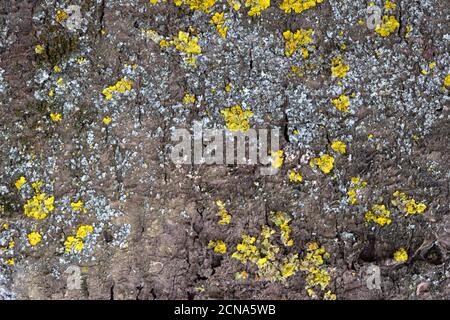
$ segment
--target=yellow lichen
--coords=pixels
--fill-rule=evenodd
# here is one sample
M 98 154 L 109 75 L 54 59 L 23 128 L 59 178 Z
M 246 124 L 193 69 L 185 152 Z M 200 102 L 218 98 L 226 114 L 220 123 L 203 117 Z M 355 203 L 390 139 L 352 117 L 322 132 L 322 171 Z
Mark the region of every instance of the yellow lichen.
M 224 254 L 227 252 L 227 247 L 225 243 L 221 240 L 217 240 L 217 241 L 210 240 L 209 245 L 208 243 L 208 248 L 213 249 L 213 250 L 215 253 Z
M 78 229 L 76 233 L 76 237 L 82 239 L 86 237 L 89 234 L 93 232 L 93 226 L 89 225 L 81 225 Z
M 331 147 L 334 151 L 339 153 L 343 155 L 346 153 L 346 144 L 343 142 L 339 140 L 337 140 L 332 142 Z
M 25 177 L 23 176 L 21 176 L 15 183 L 15 185 L 18 191 L 20 191 L 24 184 L 26 184 L 27 181 Z
M 383 37 L 387 37 L 391 34 L 395 32 L 400 26 L 400 23 L 396 20 L 395 16 L 386 16 L 386 15 L 382 17 L 382 23 L 376 26 L 375 31 L 377 33 L 381 36 Z
M 69 253 L 72 252 L 80 252 L 84 249 L 84 244 L 83 239 L 89 234 L 93 232 L 93 226 L 89 225 L 81 225 L 78 229 L 75 236 L 69 236 L 64 243 L 65 249 L 65 251 Z
M 292 10 L 296 13 L 300 13 L 313 7 L 323 2 L 323 0 L 283 0 L 283 1 L 280 6 L 280 10 L 281 9 L 287 13 L 290 13 Z
M 226 38 L 228 27 L 224 26 L 225 23 L 224 12 L 216 12 L 212 17 L 210 21 L 210 23 L 216 26 L 216 29 L 222 38 Z
M 346 113 L 350 111 L 348 110 L 349 104 L 349 97 L 345 95 L 340 95 L 338 98 L 332 99 L 332 103 L 339 111 L 346 112 Z
M 62 119 L 62 115 L 59 113 L 50 113 L 50 117 L 51 121 L 56 122 L 60 122 Z
M 218 224 L 223 225 L 228 225 L 231 221 L 231 216 L 227 211 L 225 207 L 225 205 L 221 200 L 217 200 L 219 201 L 216 201 L 216 205 L 217 205 L 219 210 L 217 214 L 220 218 L 220 219 L 218 222 Z
M 394 10 L 397 6 L 396 4 L 388 0 L 387 0 L 384 5 L 385 10 L 388 11 Z
M 284 281 L 288 278 L 294 275 L 298 268 L 298 254 L 289 254 L 286 256 L 279 258 L 277 256 L 280 251 L 279 247 L 271 241 L 272 236 L 276 232 L 267 226 L 263 226 L 260 235 L 258 239 L 247 235 L 242 235 L 242 242 L 236 246 L 236 250 L 231 257 L 238 260 L 245 265 L 248 262 L 253 263 L 257 268 L 257 279 L 260 279 L 270 281 Z M 238 280 L 247 278 L 248 275 L 245 271 L 243 272 L 236 273 L 235 278 Z
M 300 29 L 294 32 L 287 30 L 283 34 L 286 43 L 285 46 L 285 55 L 288 57 L 292 56 L 298 49 L 299 47 L 304 46 L 313 42 L 311 36 L 313 32 L 313 29 Z M 309 54 L 308 50 L 306 48 L 302 48 L 302 54 L 304 58 L 308 58 Z
M 278 169 L 282 167 L 284 160 L 284 154 L 283 150 L 279 150 L 277 151 L 271 151 L 271 156 L 272 160 L 271 165 L 272 167 Z
M 124 79 L 121 79 L 115 84 L 106 88 L 102 91 L 102 93 L 106 100 L 112 100 L 114 92 L 115 93 L 123 93 L 127 91 L 130 91 L 132 86 L 133 82 L 132 80 L 128 80 L 123 78 Z
M 263 10 L 267 9 L 270 5 L 270 0 L 246 0 L 245 5 L 246 7 L 250 7 L 250 9 L 248 13 L 249 16 L 259 16 Z
M 408 215 L 423 214 L 427 208 L 426 204 L 422 202 L 420 203 L 416 203 L 416 200 L 412 198 L 408 198 L 406 194 L 402 192 L 396 190 L 393 194 L 393 198 L 391 201 L 392 204 L 400 210 Z
M 295 183 L 301 183 L 303 181 L 303 177 L 300 173 L 293 170 L 292 169 L 289 173 L 289 181 Z
M 329 286 L 331 277 L 328 271 L 324 265 L 325 260 L 329 259 L 330 255 L 323 246 L 319 246 L 317 242 L 307 243 L 307 251 L 306 256 L 302 260 L 299 265 L 299 269 L 307 272 L 306 280 L 306 284 L 305 288 L 309 296 L 314 298 L 317 296 L 314 289 L 319 289 L 324 292 Z M 329 289 L 324 294 L 325 299 L 335 300 L 336 298 L 334 294 L 333 295 Z
M 82 240 L 77 238 L 73 236 L 69 236 L 65 242 L 64 241 L 65 251 L 69 253 L 73 251 L 76 252 L 80 252 L 83 250 L 84 244 Z
M 201 54 L 202 52 L 200 45 L 198 44 L 199 40 L 198 37 L 192 36 L 188 33 L 190 32 L 179 31 L 178 36 L 173 39 L 170 44 L 174 45 L 177 50 L 186 54 L 186 62 L 192 66 L 196 66 L 196 59 L 195 55 Z
M 371 210 L 365 213 L 365 221 L 368 222 L 373 222 L 378 224 L 382 226 L 391 224 L 392 220 L 390 218 L 390 211 L 386 209 L 385 205 L 373 205 Z
M 366 187 L 367 183 L 366 181 L 362 181 L 359 177 L 352 177 L 351 181 L 351 185 L 347 193 L 347 194 L 349 198 L 350 204 L 355 205 L 357 204 L 357 198 L 359 190 L 365 187 Z
M 221 110 L 221 114 L 223 115 L 227 127 L 230 131 L 234 131 L 247 132 L 250 127 L 248 119 L 253 116 L 253 112 L 249 110 L 243 110 L 241 106 L 236 105 L 231 107 Z
M 83 200 L 79 200 L 76 202 L 71 202 L 70 205 L 72 209 L 72 210 L 76 212 L 81 211 L 85 213 L 88 211 L 84 208 Z
M 408 259 L 408 254 L 405 248 L 399 248 L 398 250 L 394 252 L 394 256 L 393 256 L 395 261 L 401 263 L 406 262 Z
M 228 4 L 236 11 L 238 11 L 241 7 L 241 1 L 239 0 L 227 0 Z
M 63 22 L 63 21 L 68 19 L 68 14 L 63 10 L 57 10 L 56 17 L 55 16 L 55 21 L 59 23 Z
M 112 121 L 112 117 L 108 116 L 104 116 L 102 120 L 105 125 L 109 125 Z
M 210 11 L 211 7 L 215 5 L 216 1 L 217 0 L 174 0 L 175 5 L 178 6 L 184 5 L 188 5 L 190 9 L 194 11 L 197 10 L 207 13 Z
M 291 228 L 289 225 L 291 218 L 286 214 L 282 212 L 278 211 L 279 212 L 272 213 L 270 217 L 270 220 L 279 228 L 281 235 L 281 240 L 284 245 L 288 247 L 293 245 L 294 241 L 290 238 Z
M 346 65 L 344 61 L 341 57 L 340 54 L 337 58 L 333 58 L 332 61 L 331 72 L 333 77 L 338 78 L 342 78 L 346 77 L 347 73 L 350 69 L 349 65 Z
M 24 205 L 24 213 L 27 217 L 31 217 L 40 220 L 46 218 L 48 214 L 54 210 L 54 196 L 47 197 L 46 193 L 41 193 L 40 190 L 42 183 L 41 181 L 37 181 L 31 184 L 35 191 L 35 195 L 30 199 L 28 199 Z
M 45 52 L 45 48 L 41 45 L 39 44 L 35 46 L 34 50 L 36 54 L 40 55 L 44 53 Z
M 35 246 L 40 242 L 41 242 L 42 237 L 40 233 L 38 232 L 31 232 L 31 233 L 27 235 L 27 237 L 28 241 L 31 246 Z
M 196 96 L 192 94 L 186 93 L 183 100 L 184 100 L 184 104 L 187 105 L 191 104 L 195 104 L 196 100 Z
M 449 74 L 445 77 L 444 82 L 444 87 L 450 87 L 450 74 Z
M 259 251 L 257 247 L 253 244 L 256 242 L 256 238 L 248 235 L 243 235 L 242 238 L 242 242 L 236 246 L 236 250 L 237 251 L 232 254 L 232 258 L 234 258 L 242 262 L 242 263 L 246 263 L 248 261 L 256 262 L 259 258 Z
M 327 154 L 325 154 L 319 157 L 315 158 L 314 158 L 310 161 L 310 165 L 312 168 L 317 167 L 324 173 L 326 174 L 330 173 L 334 166 L 334 161 L 335 161 L 333 157 Z

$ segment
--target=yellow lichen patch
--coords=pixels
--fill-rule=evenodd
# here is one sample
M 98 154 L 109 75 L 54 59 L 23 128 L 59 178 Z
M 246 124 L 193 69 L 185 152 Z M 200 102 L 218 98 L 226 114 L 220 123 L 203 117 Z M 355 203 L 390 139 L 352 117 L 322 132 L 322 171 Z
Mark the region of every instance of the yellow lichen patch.
M 216 26 L 216 29 L 222 38 L 226 38 L 228 27 L 224 26 L 225 23 L 224 12 L 216 12 L 212 17 L 210 21 L 210 23 Z
M 200 45 L 198 44 L 199 40 L 198 37 L 192 36 L 188 33 L 190 32 L 179 31 L 178 36 L 173 39 L 170 44 L 174 45 L 177 50 L 186 54 L 186 62 L 192 66 L 196 66 L 196 59 L 195 55 L 201 54 L 202 52 Z
M 123 78 L 124 79 L 121 79 L 115 84 L 104 89 L 103 89 L 102 93 L 106 100 L 112 100 L 114 92 L 115 93 L 123 93 L 127 91 L 130 91 L 132 86 L 133 82 L 132 80 L 128 80 Z
M 304 75 L 304 69 L 303 67 L 293 66 L 291 68 L 292 75 L 298 76 L 299 77 L 303 77 Z
M 84 244 L 83 239 L 89 234 L 93 232 L 93 226 L 89 225 L 81 225 L 78 229 L 75 236 L 69 236 L 64 243 L 65 249 L 65 251 L 69 253 L 73 251 L 74 252 L 80 252 L 84 249 Z
M 215 253 L 224 254 L 227 252 L 227 247 L 225 243 L 221 240 L 217 240 L 217 241 L 210 240 L 209 245 L 208 243 L 208 248 L 213 249 L 213 250 Z
M 15 185 L 18 191 L 20 191 L 24 184 L 26 184 L 27 181 L 25 177 L 23 176 L 21 176 L 15 183 Z
M 280 6 L 280 10 L 281 9 L 287 13 L 290 13 L 292 10 L 296 13 L 300 13 L 313 7 L 323 2 L 323 0 L 283 0 L 283 1 Z
M 394 252 L 394 256 L 393 257 L 396 262 L 401 263 L 406 262 L 408 259 L 408 254 L 405 248 L 399 248 L 398 250 Z
M 106 117 L 103 117 L 102 121 L 105 125 L 109 126 L 107 125 L 111 124 L 112 120 L 112 117 L 109 116 L 104 116 Z
M 6 260 L 6 264 L 10 266 L 13 266 L 15 264 L 15 260 L 14 258 L 10 258 Z
M 240 261 L 245 264 L 248 261 L 256 262 L 259 258 L 259 252 L 258 248 L 254 245 L 256 241 L 256 238 L 248 235 L 243 235 L 242 238 L 242 242 L 237 245 L 236 248 L 236 252 L 232 253 L 232 258 L 234 258 Z
M 277 169 L 281 168 L 284 162 L 284 154 L 283 150 L 279 150 L 277 151 L 271 151 L 271 159 L 272 157 L 271 165 L 272 167 Z
M 161 43 L 159 42 L 163 39 L 162 38 L 155 30 L 151 29 L 141 29 L 142 35 L 148 38 L 154 42 L 157 43 Z
M 77 238 L 73 236 L 69 236 L 65 242 L 64 241 L 65 251 L 69 253 L 73 251 L 76 252 L 81 252 L 84 246 L 84 244 L 82 240 Z
M 391 201 L 392 204 L 400 210 L 408 215 L 423 214 L 427 208 L 426 204 L 422 202 L 420 203 L 416 203 L 415 199 L 411 198 L 408 198 L 406 194 L 402 192 L 396 190 L 393 194 L 393 198 Z
M 35 53 L 39 55 L 44 53 L 45 52 L 45 48 L 41 45 L 39 44 L 37 45 L 36 45 L 34 49 Z
M 349 97 L 345 95 L 340 95 L 338 98 L 332 99 L 332 103 L 339 111 L 346 112 L 346 113 L 350 111 L 348 110 L 349 104 Z
M 77 212 L 82 211 L 84 213 L 88 212 L 87 211 L 87 209 L 85 208 L 82 200 L 79 200 L 75 202 L 71 202 L 70 205 L 73 211 Z
M 68 14 L 63 10 L 57 10 L 56 16 L 55 17 L 55 21 L 59 23 L 63 22 L 63 21 L 68 19 Z
M 195 95 L 187 93 L 186 93 L 183 100 L 184 100 L 184 104 L 186 105 L 195 104 L 196 100 L 196 99 Z
M 59 113 L 50 113 L 50 117 L 51 121 L 56 122 L 60 122 L 62 119 L 62 115 Z
M 58 78 L 56 82 L 59 86 L 64 88 L 65 86 L 65 84 L 63 78 Z
M 170 44 L 167 40 L 163 39 L 159 42 L 160 47 L 163 48 L 170 46 Z
M 257 279 L 269 281 L 284 281 L 288 278 L 294 275 L 298 268 L 298 255 L 294 254 L 289 254 L 280 258 L 277 256 L 280 251 L 279 247 L 271 241 L 272 236 L 276 232 L 267 226 L 263 226 L 258 240 L 254 237 L 247 235 L 242 235 L 242 242 L 236 246 L 236 251 L 232 254 L 232 258 L 236 259 L 245 265 L 248 261 L 257 267 Z M 238 280 L 248 278 L 248 274 L 244 271 L 235 274 L 235 278 Z
M 367 182 L 366 181 L 362 181 L 359 177 L 352 177 L 350 187 L 347 193 L 347 194 L 349 198 L 350 204 L 355 205 L 357 204 L 357 197 L 360 189 L 364 188 L 367 186 Z
M 397 6 L 396 4 L 388 0 L 387 0 L 384 5 L 385 10 L 388 11 L 394 10 Z
M 250 9 L 248 13 L 249 16 L 259 16 L 263 10 L 268 9 L 266 8 L 270 7 L 270 0 L 246 0 L 245 5 L 246 7 L 250 7 Z
M 337 299 L 335 295 L 331 293 L 331 291 L 327 289 L 330 283 L 331 277 L 328 271 L 324 265 L 325 260 L 329 259 L 330 255 L 323 246 L 319 246 L 317 242 L 307 243 L 307 251 L 306 256 L 302 260 L 299 265 L 299 269 L 307 272 L 306 280 L 306 284 L 305 288 L 309 296 L 314 298 L 317 297 L 315 289 L 319 289 L 322 291 L 328 290 L 324 294 L 325 299 L 333 300 Z
M 35 246 L 40 242 L 41 242 L 42 237 L 40 233 L 38 232 L 32 232 L 27 235 L 27 237 L 28 241 L 31 246 Z
M 378 224 L 382 226 L 391 224 L 392 220 L 390 218 L 390 211 L 386 209 L 385 205 L 373 205 L 371 210 L 365 213 L 365 221 L 368 222 L 373 222 Z
M 215 5 L 216 1 L 217 0 L 174 0 L 174 2 L 176 6 L 187 5 L 189 6 L 190 10 L 198 10 L 207 13 L 210 11 L 211 7 Z
M 334 151 L 339 153 L 343 155 L 346 153 L 346 144 L 343 142 L 339 140 L 337 140 L 332 142 L 331 147 Z
M 332 60 L 331 71 L 333 77 L 338 78 L 345 78 L 347 74 L 347 73 L 350 69 L 349 65 L 346 65 L 344 61 L 341 57 L 340 54 L 337 58 L 333 58 Z
M 223 115 L 227 127 L 230 131 L 234 131 L 247 132 L 250 127 L 248 119 L 253 116 L 253 112 L 249 110 L 243 110 L 241 106 L 236 105 L 231 107 L 221 110 L 221 114 Z
M 311 36 L 313 32 L 313 29 L 300 29 L 294 32 L 287 30 L 283 34 L 286 43 L 285 46 L 285 55 L 288 57 L 292 56 L 298 49 L 299 47 L 304 46 L 313 42 Z M 308 50 L 306 48 L 302 48 L 302 54 L 304 58 L 308 58 L 309 54 Z
M 82 56 L 78 57 L 76 60 L 77 64 L 82 65 L 87 62 L 86 58 L 85 58 Z
M 335 161 L 333 157 L 327 154 L 325 154 L 319 157 L 315 158 L 313 158 L 310 162 L 310 166 L 313 168 L 318 167 L 322 172 L 326 174 L 330 173 L 334 166 L 334 161 Z
M 377 33 L 381 36 L 383 37 L 387 37 L 391 34 L 395 32 L 400 26 L 400 23 L 396 20 L 395 16 L 386 16 L 386 15 L 382 17 L 382 22 L 381 24 L 376 26 L 375 31 Z
M 76 237 L 82 239 L 83 239 L 89 234 L 93 232 L 93 226 L 89 225 L 81 225 L 78 229 L 76 233 Z
M 239 0 L 227 0 L 227 1 L 229 5 L 230 6 L 236 11 L 238 11 L 241 7 L 241 1 Z
M 27 217 L 31 217 L 40 220 L 46 218 L 48 214 L 54 210 L 54 196 L 47 197 L 46 193 L 40 193 L 40 188 L 42 185 L 42 181 L 35 181 L 32 185 L 35 190 L 35 195 L 30 199 L 28 199 L 24 205 L 24 213 Z
M 219 209 L 217 214 L 220 218 L 220 221 L 219 219 L 218 224 L 223 225 L 228 225 L 231 221 L 231 216 L 228 212 L 225 207 L 225 204 L 220 200 L 216 201 L 217 208 Z
M 289 173 L 289 181 L 293 183 L 301 183 L 303 181 L 303 177 L 300 172 L 299 172 L 292 170 Z
M 444 82 L 444 87 L 450 87 L 450 74 L 449 74 L 445 77 Z
M 278 211 L 279 212 L 272 213 L 270 217 L 270 220 L 279 228 L 281 235 L 281 240 L 284 245 L 288 247 L 293 245 L 294 241 L 290 238 L 291 228 L 289 225 L 291 218 L 286 214 L 282 212 Z

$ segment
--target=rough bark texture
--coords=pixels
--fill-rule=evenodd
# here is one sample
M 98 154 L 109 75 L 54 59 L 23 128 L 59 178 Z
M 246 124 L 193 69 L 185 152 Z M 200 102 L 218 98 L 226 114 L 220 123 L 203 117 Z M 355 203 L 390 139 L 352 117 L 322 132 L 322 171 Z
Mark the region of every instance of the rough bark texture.
M 450 237 L 450 116 L 449 88 L 443 83 L 449 72 L 450 9 L 446 0 L 409 1 L 395 0 L 396 8 L 388 12 L 381 0 L 374 1 L 384 15 L 394 15 L 400 26 L 386 38 L 366 26 L 368 0 L 328 0 L 300 13 L 285 13 L 276 0 L 258 16 L 249 17 L 245 1 L 237 12 L 226 1 L 218 0 L 208 13 L 175 4 L 171 0 L 154 5 L 144 0 L 93 0 L 77 1 L 1 0 L 0 13 L 0 299 L 321 299 L 335 293 L 338 299 L 445 299 L 450 297 L 449 263 Z M 197 120 L 206 128 L 227 128 L 221 110 L 238 104 L 254 113 L 249 120 L 251 128 L 280 127 L 284 164 L 276 175 L 262 176 L 258 165 L 175 165 L 171 160 L 171 133 L 178 128 L 192 129 Z M 317 241 L 330 255 L 319 268 L 331 275 L 326 288 L 310 286 L 308 271 L 296 269 L 294 274 L 272 281 L 261 276 L 255 263 L 243 263 L 232 257 L 244 234 L 258 237 L 263 225 L 276 231 L 270 241 L 279 248 L 274 262 L 298 253 L 299 263 L 307 258 L 307 246 Z M 160 40 L 177 38 L 180 30 L 198 38 L 202 53 L 196 56 L 197 68 L 186 62 L 186 55 L 172 46 L 160 46 Z M 25 215 L 25 205 L 36 193 L 31 183 L 43 181 L 39 192 L 54 197 L 54 208 L 41 221 Z M 303 58 L 300 49 L 290 57 L 285 56 L 285 30 L 313 29 L 308 59 Z M 407 215 L 404 207 L 392 205 L 394 191 L 404 192 L 408 198 L 427 205 L 424 214 Z M 290 216 L 292 246 L 285 246 L 270 214 L 280 211 Z M 382 226 L 364 218 L 373 205 L 381 204 L 390 211 L 392 223 Z M 83 250 L 67 250 L 67 240 L 83 225 L 94 228 L 83 240 Z M 310 159 L 327 153 L 335 159 L 333 170 L 327 174 L 310 166 Z M 331 76 L 332 60 L 340 55 L 349 69 L 344 79 Z M 131 90 L 115 92 L 109 101 L 103 91 L 122 79 L 132 80 Z M 215 12 L 225 12 L 226 39 L 222 39 L 210 19 Z M 357 191 L 357 204 L 351 204 L 348 194 L 353 176 L 368 183 Z M 222 200 L 232 217 L 229 225 L 219 225 L 217 200 Z M 330 102 L 344 93 L 349 97 L 349 112 L 341 112 Z M 380 287 L 376 289 L 367 284 L 373 266 L 380 268 Z M 227 246 L 226 254 L 215 253 L 207 246 L 211 240 L 223 240 Z M 334 151 L 330 144 L 338 139 L 348 145 L 345 155 Z M 393 254 L 402 247 L 408 254 L 407 261 L 396 261 Z M 302 183 L 290 182 L 289 174 L 293 169 L 303 175 Z M 43 239 L 32 247 L 28 235 L 37 231 Z M 69 285 L 80 271 L 81 287 Z M 70 205 L 81 199 L 85 212 Z M 236 272 L 247 271 L 247 279 L 236 279 Z M 195 95 L 195 102 L 185 103 L 186 94 Z M 62 115 L 61 121 L 52 121 L 50 113 Z M 23 176 L 27 182 L 18 189 L 15 184 Z M 82 14 L 78 17 L 69 9 L 72 4 Z

